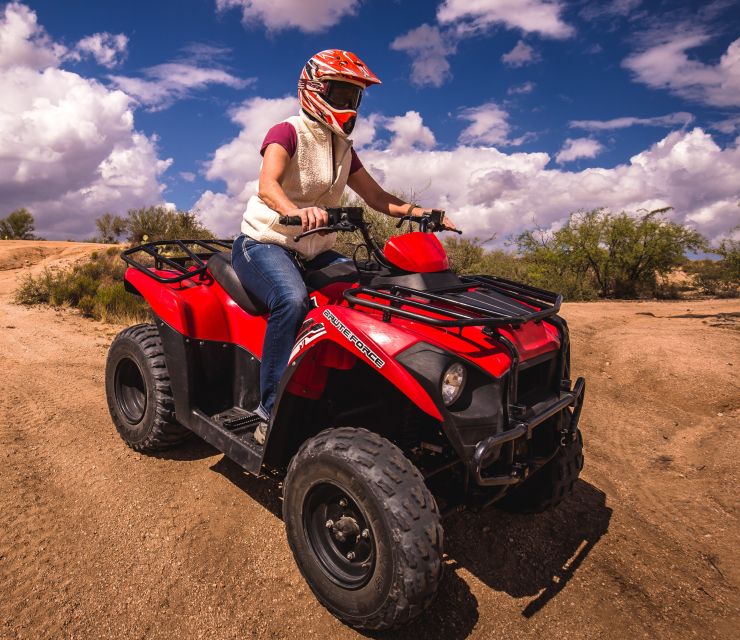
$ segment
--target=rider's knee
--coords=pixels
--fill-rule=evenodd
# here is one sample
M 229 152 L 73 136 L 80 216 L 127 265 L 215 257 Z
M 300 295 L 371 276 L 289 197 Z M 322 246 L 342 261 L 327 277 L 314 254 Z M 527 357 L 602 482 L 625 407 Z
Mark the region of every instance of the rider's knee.
M 291 291 L 285 291 L 278 294 L 273 301 L 273 312 L 281 312 L 287 314 L 304 317 L 308 311 L 308 298 L 305 292 Z

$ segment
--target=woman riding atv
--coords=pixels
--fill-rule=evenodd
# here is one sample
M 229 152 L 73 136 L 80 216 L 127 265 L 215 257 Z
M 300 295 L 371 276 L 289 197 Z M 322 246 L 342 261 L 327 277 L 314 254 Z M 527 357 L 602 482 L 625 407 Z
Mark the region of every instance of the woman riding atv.
M 356 123 L 357 111 L 365 88 L 381 82 L 356 55 L 347 51 L 329 49 L 314 55 L 306 64 L 300 76 L 298 90 L 301 112 L 274 126 L 268 131 L 260 151 L 263 157 L 257 194 L 251 197 L 244 212 L 240 235 L 233 244 L 232 265 L 245 289 L 269 309 L 260 373 L 260 404 L 256 411 L 262 420 L 254 433 L 259 444 L 264 442 L 279 383 L 301 324 L 308 311 L 308 296 L 301 272 L 307 269 L 317 269 L 348 259 L 332 249 L 336 233 L 316 233 L 295 242 L 294 235 L 328 225 L 326 207 L 337 206 L 347 185 L 369 206 L 389 216 L 397 217 L 431 211 L 406 202 L 387 192 L 370 176 L 352 147 L 351 133 Z M 303 227 L 280 225 L 280 216 L 299 216 Z M 454 229 L 454 223 L 445 218 L 445 227 Z

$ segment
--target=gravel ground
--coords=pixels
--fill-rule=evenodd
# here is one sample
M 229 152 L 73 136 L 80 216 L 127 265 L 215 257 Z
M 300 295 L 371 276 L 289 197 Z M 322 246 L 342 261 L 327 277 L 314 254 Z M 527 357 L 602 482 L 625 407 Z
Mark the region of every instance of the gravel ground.
M 87 320 L 70 311 L 12 306 L 9 296 L 22 272 L 71 262 L 100 245 L 0 242 L 0 459 L 0 638 L 353 638 L 361 636 L 334 619 L 314 598 L 293 563 L 280 518 L 280 482 L 269 478 L 255 479 L 199 440 L 159 457 L 142 456 L 125 447 L 116 434 L 105 407 L 103 376 L 107 347 L 119 328 Z M 553 511 L 537 516 L 513 516 L 496 510 L 455 515 L 445 522 L 447 569 L 436 604 L 410 627 L 382 637 L 439 639 L 552 638 L 736 638 L 740 620 L 738 529 L 739 302 L 710 300 L 686 302 L 610 302 L 565 305 L 564 314 L 572 328 L 574 373 L 587 376 L 589 389 L 582 420 L 587 463 L 573 497 Z

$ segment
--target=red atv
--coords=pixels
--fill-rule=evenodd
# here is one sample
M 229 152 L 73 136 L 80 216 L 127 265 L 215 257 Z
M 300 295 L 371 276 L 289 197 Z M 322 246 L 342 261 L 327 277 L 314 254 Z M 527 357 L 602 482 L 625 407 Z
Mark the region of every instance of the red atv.
M 391 238 L 382 250 L 372 238 L 360 208 L 330 209 L 330 231 L 359 231 L 364 239 L 353 260 L 304 274 L 312 306 L 297 338 L 280 388 L 264 447 L 253 439 L 259 397 L 259 370 L 267 311 L 244 290 L 230 264 L 231 241 L 164 241 L 144 244 L 124 252 L 126 289 L 147 299 L 156 323 L 135 325 L 121 332 L 110 347 L 106 370 L 106 391 L 111 417 L 125 443 L 140 452 L 152 452 L 177 444 L 193 432 L 253 474 L 285 469 L 283 515 L 290 546 L 301 572 L 318 599 L 338 618 L 358 628 L 379 630 L 402 624 L 419 614 L 433 599 L 442 574 L 443 546 L 442 513 L 468 505 L 483 507 L 495 502 L 513 511 L 534 512 L 553 506 L 570 493 L 583 464 L 579 423 L 585 380 L 571 381 L 567 324 L 558 315 L 562 296 L 493 276 L 456 276 L 449 268 L 446 253 L 433 232 L 442 230 L 443 211 L 401 220 L 419 224 L 419 231 Z

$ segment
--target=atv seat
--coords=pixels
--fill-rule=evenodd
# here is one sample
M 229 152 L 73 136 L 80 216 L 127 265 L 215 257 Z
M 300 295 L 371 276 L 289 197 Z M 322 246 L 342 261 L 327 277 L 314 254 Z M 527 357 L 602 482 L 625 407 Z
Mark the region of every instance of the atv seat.
M 268 313 L 268 308 L 252 295 L 245 290 L 237 276 L 231 264 L 231 257 L 229 253 L 225 252 L 216 252 L 208 260 L 207 264 L 208 270 L 214 279 L 226 292 L 234 301 L 237 305 L 251 315 L 264 315 Z
M 345 261 L 336 263 L 320 269 L 312 270 L 307 271 L 304 275 L 304 281 L 309 292 L 319 290 L 330 284 L 340 282 L 353 283 L 359 281 L 359 275 L 357 269 L 352 261 Z

